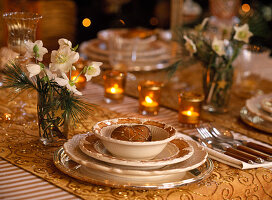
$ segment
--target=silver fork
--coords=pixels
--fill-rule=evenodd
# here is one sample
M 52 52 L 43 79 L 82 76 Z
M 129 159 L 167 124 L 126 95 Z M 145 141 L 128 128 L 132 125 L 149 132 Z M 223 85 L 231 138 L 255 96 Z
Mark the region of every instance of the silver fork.
M 251 164 L 254 162 L 259 163 L 263 163 L 264 161 L 263 159 L 247 153 L 236 149 L 232 147 L 233 146 L 229 144 L 224 142 L 218 141 L 215 140 L 214 136 L 210 133 L 206 127 L 198 127 L 200 128 L 196 128 L 199 133 L 201 136 L 207 143 L 212 145 L 212 147 L 223 150 L 225 154 L 235 158 L 246 162 Z
M 239 150 L 243 151 L 261 158 L 267 161 L 272 161 L 272 156 L 269 155 L 269 151 L 263 151 L 262 152 L 263 148 L 256 148 L 256 147 L 255 143 L 245 141 L 241 140 L 234 139 L 232 133 L 228 130 L 224 131 L 227 132 L 229 136 L 225 136 L 225 134 L 222 134 L 220 130 L 214 126 L 210 125 L 209 128 L 210 132 L 217 140 L 222 141 L 229 143 L 233 145 Z M 253 143 L 253 147 L 252 145 Z

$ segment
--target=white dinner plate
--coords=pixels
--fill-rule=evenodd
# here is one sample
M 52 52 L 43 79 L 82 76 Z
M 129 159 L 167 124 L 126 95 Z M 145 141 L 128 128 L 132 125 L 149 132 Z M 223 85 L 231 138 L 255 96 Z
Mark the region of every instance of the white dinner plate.
M 261 104 L 261 108 L 265 111 L 271 114 L 272 114 L 272 93 L 270 96 L 262 99 L 260 103 Z
M 198 167 L 203 164 L 206 160 L 208 155 L 204 148 L 193 141 L 187 141 L 194 148 L 194 152 L 192 156 L 183 162 L 179 162 L 175 164 L 167 165 L 158 169 L 144 169 L 137 167 L 133 167 L 114 164 L 103 162 L 88 156 L 81 151 L 78 145 L 79 145 L 80 140 L 87 135 L 82 135 L 76 135 L 70 140 L 64 144 L 64 149 L 66 154 L 74 161 L 84 166 L 101 171 L 106 173 L 117 174 L 120 176 L 126 176 L 128 175 L 133 176 L 137 175 L 138 176 L 154 176 L 167 175 L 185 172 Z
M 208 158 L 201 166 L 192 169 L 188 171 L 175 174 L 153 176 L 147 177 L 135 176 L 122 176 L 115 174 L 109 173 L 84 166 L 75 162 L 65 153 L 63 148 L 59 148 L 55 153 L 53 159 L 55 166 L 60 170 L 70 176 L 80 180 L 95 184 L 113 187 L 119 188 L 134 189 L 166 189 L 178 187 L 186 185 L 190 183 L 196 182 L 208 177 L 213 169 L 213 165 L 212 160 Z M 156 177 L 161 177 L 159 178 L 153 179 Z
M 183 138 L 175 139 L 166 145 L 163 151 L 154 158 L 149 160 L 128 160 L 124 158 L 120 158 L 113 155 L 109 153 L 103 145 L 99 138 L 98 138 L 93 134 L 89 134 L 82 138 L 82 139 L 79 143 L 79 149 L 87 155 L 93 158 L 106 162 L 114 164 L 129 166 L 153 169 L 161 167 L 166 165 L 173 164 L 183 161 L 189 158 L 193 155 L 194 149 L 188 141 L 181 139 Z
M 137 54 L 136 54 L 139 58 L 146 58 L 146 59 L 151 56 L 155 57 L 160 56 L 163 54 L 166 54 L 169 49 L 169 45 L 166 45 L 168 44 L 161 41 L 157 40 L 148 45 L 148 46 L 145 50 L 137 51 Z M 105 56 L 109 56 L 110 52 L 108 48 L 108 47 L 107 43 L 101 40 L 97 39 L 93 39 L 83 43 L 85 44 L 81 46 L 80 50 L 88 54 L 88 53 L 92 53 L 99 54 Z M 128 51 L 123 50 L 125 51 L 121 52 L 124 56 L 129 56 L 131 53 Z
M 272 114 L 263 110 L 261 105 L 261 101 L 264 99 L 268 98 L 272 96 L 271 92 L 270 94 L 266 94 L 257 96 L 255 96 L 251 98 L 246 101 L 246 107 L 249 111 L 255 115 L 260 117 L 269 122 L 272 123 Z
M 257 129 L 270 133 L 272 133 L 272 123 L 266 120 L 259 116 L 255 115 L 255 114 L 250 112 L 246 107 L 243 107 L 240 112 L 241 119 L 246 123 L 251 126 Z

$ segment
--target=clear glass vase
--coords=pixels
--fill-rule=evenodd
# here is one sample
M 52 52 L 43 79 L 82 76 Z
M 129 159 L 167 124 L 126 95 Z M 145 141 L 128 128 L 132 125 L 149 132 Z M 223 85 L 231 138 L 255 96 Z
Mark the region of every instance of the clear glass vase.
M 42 17 L 42 16 L 36 13 L 22 12 L 9 12 L 3 14 L 3 18 L 6 23 L 8 31 L 8 40 L 7 44 L 9 48 L 18 53 L 19 53 L 18 59 L 19 63 L 24 63 L 28 59 L 26 55 L 25 56 L 26 51 L 25 44 L 28 40 L 29 41 L 35 42 L 37 24 Z
M 222 113 L 227 112 L 229 103 L 231 89 L 233 81 L 233 68 L 230 64 L 230 66 L 225 66 L 225 63 L 221 63 L 218 65 L 212 65 L 209 67 L 204 68 L 203 79 L 203 89 L 205 97 L 202 108 L 207 111 L 211 112 Z
M 41 93 L 42 94 L 38 94 L 37 110 L 38 120 L 39 132 L 40 140 L 44 145 L 51 146 L 60 146 L 66 141 L 68 137 L 69 127 L 69 118 L 68 116 L 64 114 L 64 112 L 59 105 L 56 104 L 55 98 L 45 94 Z

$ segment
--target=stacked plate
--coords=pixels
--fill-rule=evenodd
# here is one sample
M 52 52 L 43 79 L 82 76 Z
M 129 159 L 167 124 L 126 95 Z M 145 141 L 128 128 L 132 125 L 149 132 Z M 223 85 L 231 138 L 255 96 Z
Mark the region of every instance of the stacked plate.
M 123 57 L 127 59 L 129 56 L 133 56 L 131 63 L 128 64 L 128 71 L 148 71 L 166 68 L 169 66 L 171 58 L 171 53 L 169 44 L 160 40 L 157 40 L 155 35 L 150 34 L 144 38 L 139 38 L 137 41 L 137 48 L 136 52 L 132 55 L 128 55 L 129 51 L 125 48 L 123 52 L 117 52 L 123 54 L 118 57 Z M 80 53 L 84 56 L 91 60 L 100 61 L 104 63 L 102 67 L 109 68 L 111 64 L 115 64 L 110 62 L 110 50 L 109 46 L 110 36 L 112 33 L 120 35 L 123 35 L 127 32 L 132 33 L 136 32 L 133 36 L 137 33 L 140 37 L 144 33 L 142 30 L 141 32 L 127 29 L 109 29 L 98 32 L 98 38 L 83 42 L 80 46 Z M 124 39 L 126 43 L 125 47 L 129 47 L 135 40 L 135 38 L 128 37 Z M 151 31 L 146 30 L 145 32 L 149 32 Z
M 246 106 L 242 109 L 240 113 L 242 120 L 246 122 L 248 124 L 256 128 L 267 132 L 272 133 L 272 93 L 263 95 L 256 96 L 251 98 L 246 101 Z
M 213 165 L 211 160 L 207 158 L 207 153 L 202 146 L 199 146 L 196 142 L 183 139 L 184 138 L 179 137 L 167 143 L 166 147 L 155 158 L 148 160 L 135 160 L 126 159 L 121 157 L 115 156 L 108 152 L 103 143 L 94 133 L 84 134 L 76 135 L 65 143 L 64 146 L 55 153 L 54 160 L 57 167 L 65 173 L 75 178 L 92 183 L 114 187 L 120 187 L 132 189 L 164 189 L 176 187 L 201 180 L 207 176 L 212 171 Z

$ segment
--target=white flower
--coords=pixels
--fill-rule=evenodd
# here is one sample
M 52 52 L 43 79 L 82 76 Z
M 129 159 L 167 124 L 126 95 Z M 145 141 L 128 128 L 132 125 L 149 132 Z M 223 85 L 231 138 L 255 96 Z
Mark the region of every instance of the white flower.
M 62 73 L 63 78 L 56 77 L 55 80 L 60 86 L 64 86 L 67 87 L 68 90 L 78 95 L 82 95 L 82 93 L 77 90 L 75 84 L 75 82 L 71 80 L 69 80 L 65 73 Z
M 48 50 L 44 47 L 43 46 L 43 42 L 40 40 L 35 41 L 34 43 L 30 41 L 27 41 L 25 44 L 27 50 L 27 54 L 31 57 L 33 57 L 37 59 L 38 61 L 42 61 L 43 59 L 44 54 L 48 53 Z
M 66 39 L 62 38 L 58 40 L 58 42 L 60 46 L 60 48 L 63 46 L 70 46 L 68 47 L 72 48 L 72 44 L 71 41 L 70 41 Z
M 100 73 L 100 69 L 99 67 L 104 63 L 100 62 L 90 62 L 92 63 L 88 66 L 85 74 L 87 81 L 91 80 L 91 78 L 99 75 Z
M 191 55 L 195 53 L 197 50 L 195 45 L 191 39 L 189 39 L 185 34 L 184 39 L 186 40 L 185 47 L 190 53 Z
M 49 69 L 45 69 L 45 71 L 49 79 L 50 80 L 54 80 L 57 76 L 57 74 L 53 74 Z
M 223 40 L 219 40 L 215 37 L 212 43 L 212 49 L 220 56 L 225 55 L 224 41 Z
M 249 30 L 249 28 L 248 24 L 245 24 L 239 27 L 234 27 L 235 31 L 234 39 L 235 39 L 239 41 L 245 41 L 243 42 L 247 43 L 249 42 L 249 38 L 253 35 Z
M 76 52 L 71 50 L 69 46 L 62 46 L 60 49 L 52 51 L 51 56 L 51 62 L 49 65 L 50 70 L 54 71 L 58 71 L 65 73 L 70 72 L 68 71 L 72 69 L 72 64 L 78 61 L 79 57 L 79 54 Z
M 39 74 L 43 69 L 39 64 L 28 64 L 27 67 L 28 72 L 29 70 L 30 75 L 29 76 L 30 78 Z

